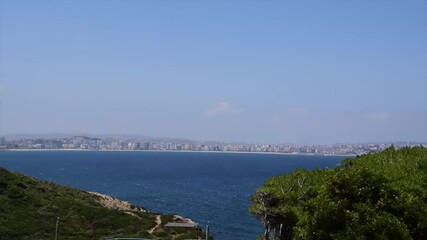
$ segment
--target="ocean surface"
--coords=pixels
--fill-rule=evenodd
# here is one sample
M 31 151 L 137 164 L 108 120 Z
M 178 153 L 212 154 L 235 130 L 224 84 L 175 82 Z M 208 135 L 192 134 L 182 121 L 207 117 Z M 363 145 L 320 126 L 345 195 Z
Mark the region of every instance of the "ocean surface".
M 150 211 L 154 212 L 178 214 L 190 218 L 204 226 L 209 221 L 211 235 L 218 240 L 247 240 L 254 239 L 264 230 L 259 222 L 247 212 L 251 204 L 249 198 L 254 193 L 255 189 L 263 184 L 267 178 L 283 173 L 288 173 L 298 168 L 311 169 L 315 168 L 334 167 L 342 161 L 345 157 L 329 156 L 310 156 L 267 154 L 233 153 L 152 152 L 130 151 L 10 151 L 0 153 L 0 167 L 57 183 L 89 191 L 94 191 L 102 193 L 146 207 Z

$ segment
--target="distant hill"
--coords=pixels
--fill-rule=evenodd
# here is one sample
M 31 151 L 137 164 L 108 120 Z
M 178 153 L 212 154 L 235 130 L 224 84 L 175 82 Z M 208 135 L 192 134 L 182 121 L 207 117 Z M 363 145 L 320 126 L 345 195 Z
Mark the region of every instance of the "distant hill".
M 343 161 L 342 165 L 332 169 L 315 170 L 311 171 L 299 169 L 289 174 L 285 174 L 270 178 L 261 188 L 257 189 L 251 199 L 253 204 L 250 210 L 260 221 L 265 226 L 265 232 L 261 238 L 282 240 L 291 239 L 397 239 L 427 239 L 427 149 L 423 147 L 403 148 L 397 150 L 392 146 L 382 152 L 366 154 L 355 158 L 349 158 Z
M 106 239 L 110 237 L 141 237 L 152 239 L 186 239 L 204 237 L 203 233 L 200 229 L 188 228 L 166 228 L 165 224 L 169 222 L 192 222 L 188 219 L 173 215 L 163 215 L 149 212 L 144 208 L 97 193 L 91 193 L 40 180 L 0 168 L 0 239 L 54 239 L 56 219 L 60 216 L 58 239 Z

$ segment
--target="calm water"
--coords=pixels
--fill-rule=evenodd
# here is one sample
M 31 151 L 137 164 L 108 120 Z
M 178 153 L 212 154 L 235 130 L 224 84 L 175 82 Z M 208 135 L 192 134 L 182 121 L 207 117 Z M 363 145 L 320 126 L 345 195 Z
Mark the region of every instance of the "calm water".
M 134 152 L 78 151 L 30 151 L 26 152 L 0 152 L 0 166 L 4 168 L 47 180 L 81 189 L 103 193 L 143 206 L 154 212 L 173 213 L 188 217 L 204 225 L 209 220 L 212 234 L 218 240 L 242 240 L 255 239 L 258 234 L 262 232 L 262 227 L 253 216 L 248 214 L 248 209 L 250 205 L 249 197 L 257 187 L 261 186 L 267 178 L 283 173 L 288 173 L 297 168 L 312 169 L 316 167 L 335 167 L 344 157 L 318 156 L 297 156 L 266 154 L 197 153 L 173 152 Z

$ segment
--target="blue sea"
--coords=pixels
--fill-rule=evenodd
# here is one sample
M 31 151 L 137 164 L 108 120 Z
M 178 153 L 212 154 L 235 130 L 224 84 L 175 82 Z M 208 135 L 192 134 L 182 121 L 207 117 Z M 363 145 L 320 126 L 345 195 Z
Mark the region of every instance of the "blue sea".
M 245 240 L 254 239 L 264 230 L 259 222 L 247 212 L 251 204 L 249 199 L 257 187 L 261 186 L 266 179 L 282 173 L 289 173 L 298 168 L 310 169 L 327 167 L 332 168 L 342 161 L 345 157 L 329 156 L 309 156 L 270 154 L 187 152 L 152 152 L 130 151 L 10 151 L 0 153 L 0 166 L 10 170 L 26 174 L 41 179 L 85 190 L 103 193 L 144 207 L 153 212 L 177 214 L 190 218 L 204 226 L 209 221 L 211 235 L 218 240 Z

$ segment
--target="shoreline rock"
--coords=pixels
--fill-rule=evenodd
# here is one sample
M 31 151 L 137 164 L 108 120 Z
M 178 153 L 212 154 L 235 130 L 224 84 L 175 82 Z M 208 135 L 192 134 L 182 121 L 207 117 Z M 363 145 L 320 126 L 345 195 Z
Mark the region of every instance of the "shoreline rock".
M 127 201 L 121 200 L 105 194 L 103 194 L 96 192 L 87 192 L 97 197 L 99 203 L 105 207 L 111 209 L 122 211 L 131 215 L 137 217 L 139 217 L 133 213 L 135 212 L 152 213 L 146 209 L 142 207 L 138 206 L 132 204 Z M 198 224 L 198 223 L 189 218 L 186 218 L 182 216 L 174 214 L 173 217 L 173 223 L 179 223 Z

